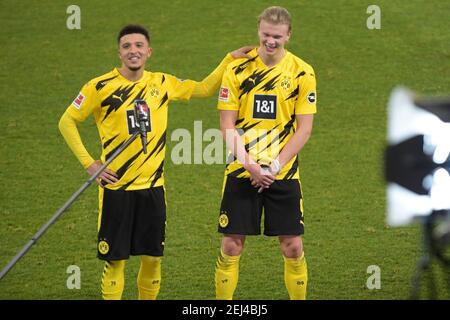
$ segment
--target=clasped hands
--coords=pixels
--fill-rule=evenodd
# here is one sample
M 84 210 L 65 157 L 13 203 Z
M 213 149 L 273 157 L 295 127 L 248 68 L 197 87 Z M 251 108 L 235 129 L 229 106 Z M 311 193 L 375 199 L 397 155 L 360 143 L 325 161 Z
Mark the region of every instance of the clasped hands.
M 248 166 L 247 170 L 250 174 L 250 180 L 253 187 L 258 188 L 258 193 L 261 193 L 264 189 L 269 188 L 271 184 L 275 181 L 276 175 L 280 172 L 281 168 L 279 163 L 276 158 L 269 166 L 260 165 L 256 163 Z

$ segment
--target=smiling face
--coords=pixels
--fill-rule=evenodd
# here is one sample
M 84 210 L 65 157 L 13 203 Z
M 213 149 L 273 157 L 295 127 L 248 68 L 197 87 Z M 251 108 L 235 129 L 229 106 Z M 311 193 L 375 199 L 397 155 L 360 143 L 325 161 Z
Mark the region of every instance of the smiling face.
M 289 29 L 289 25 L 283 23 L 277 24 L 271 23 L 261 19 L 258 30 L 258 33 L 260 44 L 258 51 L 260 55 L 270 59 L 276 59 L 284 55 L 284 45 L 288 42 L 291 33 Z
M 118 53 L 120 58 L 122 62 L 122 68 L 125 67 L 131 71 L 136 71 L 143 70 L 145 66 L 147 60 L 151 55 L 152 50 L 146 38 L 143 34 L 137 33 L 133 33 L 131 34 L 127 34 L 121 37 L 119 41 L 119 48 Z

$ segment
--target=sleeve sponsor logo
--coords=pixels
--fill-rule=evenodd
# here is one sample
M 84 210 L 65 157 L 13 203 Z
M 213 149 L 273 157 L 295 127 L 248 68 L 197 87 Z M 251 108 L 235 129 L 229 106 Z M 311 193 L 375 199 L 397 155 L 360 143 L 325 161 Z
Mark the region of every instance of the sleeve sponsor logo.
M 80 92 L 79 94 L 72 103 L 72 104 L 75 108 L 80 109 L 85 99 L 85 96 Z
M 228 102 L 229 100 L 229 89 L 225 87 L 221 87 L 219 93 L 219 100 L 221 101 Z
M 312 91 L 308 94 L 307 99 L 310 104 L 314 104 L 316 101 L 316 95 L 314 91 Z

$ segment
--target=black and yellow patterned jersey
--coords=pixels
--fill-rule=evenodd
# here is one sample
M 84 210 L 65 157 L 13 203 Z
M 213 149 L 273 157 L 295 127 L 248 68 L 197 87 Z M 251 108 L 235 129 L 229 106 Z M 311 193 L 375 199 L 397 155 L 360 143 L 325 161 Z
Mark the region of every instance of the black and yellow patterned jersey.
M 313 68 L 308 64 L 288 51 L 280 62 L 272 67 L 267 67 L 259 57 L 256 48 L 249 53 L 253 58 L 247 59 L 238 59 L 229 64 L 223 78 L 219 94 L 218 109 L 239 111 L 235 126 L 241 136 L 246 150 L 252 158 L 261 165 L 269 165 L 279 154 L 287 142 L 293 135 L 297 127 L 296 114 L 316 114 L 316 82 Z M 286 164 L 275 179 L 299 179 L 298 157 L 294 157 Z M 231 153 L 227 162 L 225 174 L 240 178 L 249 177 L 248 173 Z
M 137 139 L 112 161 L 108 168 L 117 173 L 119 181 L 112 185 L 107 185 L 107 189 L 137 190 L 164 185 L 164 177 L 163 173 L 166 145 L 166 135 L 168 116 L 168 103 L 173 100 L 187 100 L 192 96 L 199 97 L 211 95 L 218 87 L 225 67 L 233 58 L 228 54 L 217 69 L 201 82 L 189 80 L 181 80 L 169 74 L 145 71 L 141 79 L 133 82 L 123 77 L 117 69 L 94 79 L 86 83 L 79 94 L 66 111 L 76 122 L 84 121 L 89 115 L 93 114 L 101 140 L 102 148 L 101 161 L 105 162 L 137 129 L 133 114 L 134 110 L 134 101 L 140 99 L 145 100 L 149 108 L 150 116 L 149 126 L 150 130 L 147 134 L 147 154 L 144 154 L 141 140 Z M 91 164 L 93 159 L 89 156 L 81 157 L 71 145 L 73 134 L 72 130 L 65 138 L 86 169 Z

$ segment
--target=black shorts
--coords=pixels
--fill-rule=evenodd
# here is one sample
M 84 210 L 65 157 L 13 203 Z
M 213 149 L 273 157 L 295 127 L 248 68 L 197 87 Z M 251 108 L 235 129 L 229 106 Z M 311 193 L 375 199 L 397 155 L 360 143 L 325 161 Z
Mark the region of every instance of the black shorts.
M 302 205 L 302 194 L 299 180 L 295 179 L 289 180 L 275 180 L 272 185 L 261 193 L 256 192 L 258 189 L 252 186 L 250 180 L 246 178 L 238 178 L 227 175 L 220 210 L 218 231 L 225 234 L 256 235 L 262 234 L 260 228 L 263 209 L 264 211 L 264 234 L 268 236 L 295 235 L 302 235 L 304 232 Z
M 163 256 L 165 236 L 166 208 L 164 188 L 162 186 L 143 190 L 126 191 L 122 190 L 110 190 L 105 187 L 100 195 L 100 209 L 98 240 L 98 258 L 102 260 L 121 260 L 128 259 L 130 255 L 140 255 Z

